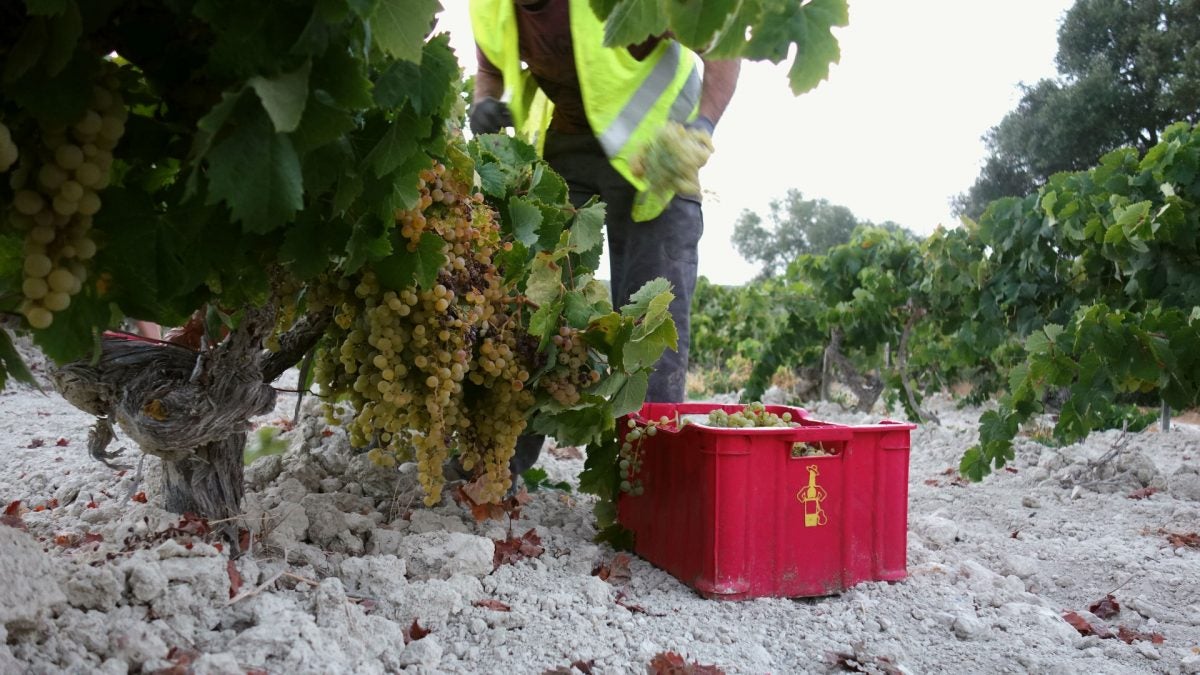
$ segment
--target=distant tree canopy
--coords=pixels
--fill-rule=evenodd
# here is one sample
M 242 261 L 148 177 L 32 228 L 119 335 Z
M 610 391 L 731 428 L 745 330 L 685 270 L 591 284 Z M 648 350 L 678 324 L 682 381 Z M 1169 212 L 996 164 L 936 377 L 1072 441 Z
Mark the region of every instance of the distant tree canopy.
M 1158 142 L 1160 132 L 1173 121 L 1200 121 L 1200 0 L 1078 0 L 1065 16 L 1058 33 L 1057 76 L 1026 87 L 1019 105 L 985 136 L 989 153 L 972 188 L 951 200 L 956 213 L 977 219 L 989 202 L 1000 197 L 1028 195 L 1055 172 L 1081 170 L 1095 164 L 1102 155 L 1119 147 L 1132 146 L 1143 152 Z
M 771 201 L 767 216 L 771 226 L 765 226 L 761 216 L 749 210 L 743 211 L 735 224 L 732 241 L 739 254 L 747 260 L 762 265 L 760 277 L 774 276 L 785 270 L 791 261 L 804 254 L 822 254 L 835 246 L 849 242 L 855 229 L 861 225 L 874 225 L 868 221 L 859 221 L 847 207 L 834 204 L 824 199 L 806 200 L 798 189 L 790 189 L 784 199 Z M 875 226 L 896 231 L 907 231 L 902 226 L 890 221 Z

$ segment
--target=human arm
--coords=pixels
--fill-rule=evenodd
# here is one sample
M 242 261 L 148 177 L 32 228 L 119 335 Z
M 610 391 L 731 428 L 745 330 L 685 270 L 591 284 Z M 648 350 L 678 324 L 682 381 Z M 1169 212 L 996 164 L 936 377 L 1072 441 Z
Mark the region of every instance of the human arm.
M 709 60 L 702 57 L 704 69 L 699 107 L 699 117 L 710 122 L 706 130 L 711 134 L 713 129 L 724 113 L 735 91 L 741 64 L 740 60 Z
M 504 127 L 513 125 L 513 121 L 507 105 L 500 101 L 504 90 L 504 82 L 502 74 L 477 47 L 477 59 L 479 66 L 476 72 L 472 106 L 469 115 L 471 131 L 476 134 L 497 133 Z

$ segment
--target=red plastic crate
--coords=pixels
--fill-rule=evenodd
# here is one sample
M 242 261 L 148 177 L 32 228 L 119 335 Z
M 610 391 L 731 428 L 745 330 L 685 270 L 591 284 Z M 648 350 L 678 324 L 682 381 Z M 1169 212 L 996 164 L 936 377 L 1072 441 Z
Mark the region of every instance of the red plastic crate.
M 767 405 L 767 410 L 780 415 L 790 412 L 798 428 L 716 428 L 690 424 L 675 426 L 680 415 L 705 414 L 716 408 L 737 412 L 742 405 L 648 403 L 632 418 L 640 424 L 666 416 L 673 420 L 642 440 L 641 495 L 622 494 L 618 503 L 618 520 L 636 534 L 635 552 L 710 598 L 795 597 L 835 594 L 866 580 L 901 580 L 906 574 L 907 500 L 910 433 L 917 425 L 887 421 L 875 425 L 847 426 L 812 420 L 802 408 Z M 793 457 L 793 446 L 798 443 L 821 446 L 830 455 Z

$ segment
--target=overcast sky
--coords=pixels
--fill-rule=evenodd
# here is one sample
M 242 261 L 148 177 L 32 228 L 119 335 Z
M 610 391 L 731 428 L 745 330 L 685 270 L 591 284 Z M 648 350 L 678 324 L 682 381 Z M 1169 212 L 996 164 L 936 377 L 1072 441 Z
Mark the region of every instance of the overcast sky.
M 981 136 L 1015 106 L 1020 97 L 1019 85 L 1054 75 L 1057 26 L 1073 0 L 912 0 L 850 0 L 850 26 L 837 32 L 843 54 L 827 80 L 810 93 L 795 98 L 787 87 L 786 64 L 747 63 L 743 67 L 736 94 L 715 132 L 716 153 L 700 174 L 706 191 L 705 230 L 700 252 L 700 273 L 716 283 L 737 284 L 752 278 L 757 269 L 738 255 L 729 242 L 735 221 L 745 208 L 765 215 L 770 202 L 796 187 L 808 198 L 823 198 L 851 209 L 857 217 L 878 222 L 890 219 L 924 235 L 939 225 L 956 226 L 949 212 L 949 198 L 971 186 L 985 153 Z M 466 74 L 474 73 L 475 57 L 465 0 L 445 0 L 438 31 L 447 30 Z

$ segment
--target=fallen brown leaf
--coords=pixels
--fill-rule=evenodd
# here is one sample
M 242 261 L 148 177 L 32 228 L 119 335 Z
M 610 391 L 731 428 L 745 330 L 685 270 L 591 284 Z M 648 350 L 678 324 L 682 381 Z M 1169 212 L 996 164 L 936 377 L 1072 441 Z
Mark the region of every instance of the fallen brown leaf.
M 1172 532 L 1160 527 L 1156 533 L 1165 537 L 1173 548 L 1200 548 L 1200 534 L 1195 532 L 1187 533 Z
M 0 524 L 6 525 L 21 530 L 28 530 L 21 516 L 21 500 L 16 500 L 9 503 L 0 517 Z
M 1090 611 L 1099 618 L 1104 619 L 1108 619 L 1120 612 L 1120 605 L 1112 594 L 1108 594 L 1102 599 L 1097 601 L 1089 606 Z
M 404 629 L 403 634 L 405 644 L 421 639 L 429 635 L 431 631 L 419 625 L 418 620 L 414 619 L 410 627 Z
M 1086 636 L 1091 635 L 1095 635 L 1101 638 L 1110 638 L 1115 636 L 1108 629 L 1103 626 L 1096 626 L 1092 624 L 1086 619 L 1074 611 L 1071 611 L 1063 613 L 1062 618 L 1078 631 L 1082 635 Z
M 1164 636 L 1158 633 L 1141 633 L 1132 629 L 1119 625 L 1118 630 L 1117 637 L 1126 643 L 1131 644 L 1135 641 L 1147 641 L 1153 644 L 1162 644 L 1165 640 Z
M 1137 500 L 1145 499 L 1158 492 L 1158 488 L 1150 486 L 1148 486 L 1134 491 L 1128 494 L 1126 498 Z
M 630 568 L 631 556 L 625 553 L 617 553 L 610 562 L 597 564 L 591 574 L 615 586 L 623 586 L 631 582 L 631 572 Z
M 663 652 L 654 656 L 647 668 L 650 675 L 724 675 L 724 671 L 716 666 L 700 664 L 686 661 L 682 656 L 673 652 Z
M 523 559 L 539 557 L 544 551 L 540 538 L 537 534 L 535 529 L 532 528 L 519 537 L 513 536 L 503 540 L 495 540 L 494 569 L 504 564 L 513 564 Z
M 489 599 L 478 600 L 473 603 L 474 606 L 489 609 L 496 611 L 507 612 L 511 611 L 511 607 L 508 605 L 496 599 L 489 598 Z
M 229 559 L 227 562 L 227 572 L 230 582 L 229 593 L 229 597 L 232 598 L 236 596 L 240 590 L 243 584 L 243 579 L 233 560 Z

